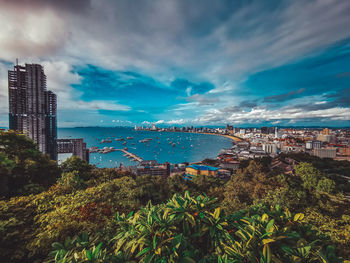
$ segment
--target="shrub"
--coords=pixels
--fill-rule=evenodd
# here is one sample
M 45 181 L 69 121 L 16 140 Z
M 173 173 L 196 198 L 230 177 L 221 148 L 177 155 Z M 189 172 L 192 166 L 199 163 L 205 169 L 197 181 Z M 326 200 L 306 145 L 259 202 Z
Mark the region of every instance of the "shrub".
M 299 213 L 293 214 L 287 209 L 282 209 L 278 206 L 270 209 L 260 205 L 252 207 L 248 210 L 242 210 L 233 214 L 226 215 L 218 205 L 215 199 L 201 195 L 195 198 L 191 197 L 187 191 L 184 196 L 176 194 L 166 203 L 154 206 L 150 203 L 135 213 L 123 214 L 116 214 L 114 223 L 116 227 L 115 236 L 109 241 L 94 240 L 94 242 L 87 242 L 82 245 L 70 245 L 68 249 L 62 244 L 54 243 L 54 251 L 50 254 L 50 258 L 56 258 L 56 262 L 195 262 L 319 262 L 341 262 L 335 255 L 334 248 L 330 246 L 313 231 L 310 226 L 303 223 L 304 214 Z

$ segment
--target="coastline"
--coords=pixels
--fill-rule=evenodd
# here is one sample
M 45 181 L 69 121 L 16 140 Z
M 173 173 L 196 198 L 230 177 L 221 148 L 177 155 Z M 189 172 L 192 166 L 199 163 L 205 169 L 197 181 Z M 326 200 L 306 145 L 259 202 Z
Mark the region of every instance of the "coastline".
M 243 141 L 242 139 L 233 135 L 218 134 L 214 133 L 196 133 L 199 134 L 214 135 L 222 136 L 233 140 L 237 142 Z
M 214 133 L 195 132 L 190 132 L 174 131 L 158 131 L 159 132 L 172 132 L 183 133 L 200 134 L 211 135 L 222 136 L 228 138 L 237 142 L 243 141 L 243 139 L 235 136 L 233 135 L 229 135 Z M 144 131 L 158 132 L 157 131 L 147 130 Z

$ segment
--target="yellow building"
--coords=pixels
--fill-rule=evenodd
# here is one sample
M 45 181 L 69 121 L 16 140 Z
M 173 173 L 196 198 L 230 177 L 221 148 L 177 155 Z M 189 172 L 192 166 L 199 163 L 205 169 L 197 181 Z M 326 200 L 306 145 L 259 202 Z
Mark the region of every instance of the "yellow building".
M 184 176 L 185 180 L 190 180 L 195 176 L 202 175 L 213 176 L 217 176 L 219 168 L 210 166 L 200 165 L 189 165 L 191 166 L 186 167 L 186 172 Z

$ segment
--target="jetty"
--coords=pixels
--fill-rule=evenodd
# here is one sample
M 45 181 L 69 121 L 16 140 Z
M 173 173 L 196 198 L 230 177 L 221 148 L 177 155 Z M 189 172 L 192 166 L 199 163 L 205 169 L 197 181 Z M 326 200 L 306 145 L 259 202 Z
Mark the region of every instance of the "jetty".
M 141 162 L 143 161 L 143 159 L 135 154 L 132 153 L 127 151 L 128 150 L 122 149 L 117 149 L 115 150 L 120 151 L 124 153 L 126 157 L 127 157 L 134 160 L 134 161 Z

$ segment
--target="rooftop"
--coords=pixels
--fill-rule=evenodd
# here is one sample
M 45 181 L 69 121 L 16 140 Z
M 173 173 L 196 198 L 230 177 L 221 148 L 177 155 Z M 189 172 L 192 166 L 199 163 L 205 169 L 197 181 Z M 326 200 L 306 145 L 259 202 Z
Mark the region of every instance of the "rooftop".
M 219 170 L 219 168 L 210 166 L 202 165 L 198 165 L 194 164 L 187 167 L 192 168 L 196 170 L 204 170 L 215 171 Z

